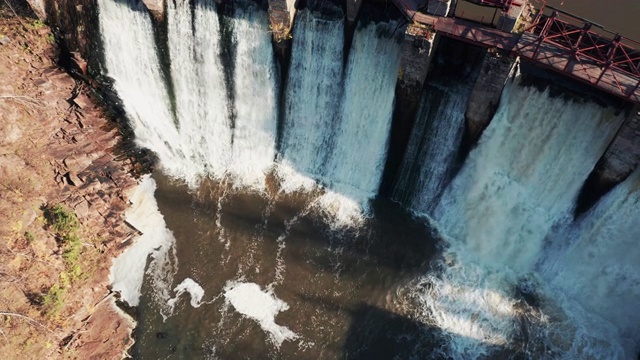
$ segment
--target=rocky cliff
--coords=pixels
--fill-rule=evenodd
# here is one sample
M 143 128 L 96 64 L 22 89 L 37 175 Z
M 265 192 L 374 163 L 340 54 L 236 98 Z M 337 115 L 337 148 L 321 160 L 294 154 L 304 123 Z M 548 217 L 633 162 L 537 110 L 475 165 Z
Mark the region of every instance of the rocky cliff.
M 54 36 L 46 26 L 15 0 L 0 6 L 0 75 L 0 201 L 0 212 L 4 221 L 0 225 L 0 329 L 4 341 L 0 341 L 0 353 L 9 358 L 54 359 L 58 358 L 103 359 L 121 358 L 132 341 L 130 336 L 134 325 L 130 317 L 115 306 L 115 295 L 109 289 L 108 276 L 112 258 L 121 253 L 135 232 L 123 222 L 129 190 L 137 183 L 132 176 L 134 166 L 125 153 L 120 152 L 121 133 L 94 103 L 87 84 L 74 79 L 58 66 L 59 53 Z

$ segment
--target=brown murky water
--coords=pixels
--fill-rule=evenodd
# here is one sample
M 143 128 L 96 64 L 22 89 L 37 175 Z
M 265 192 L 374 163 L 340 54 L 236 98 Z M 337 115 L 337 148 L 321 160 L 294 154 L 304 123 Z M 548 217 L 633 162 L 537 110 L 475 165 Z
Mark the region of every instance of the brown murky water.
M 153 296 L 154 292 L 147 275 L 139 310 L 138 342 L 132 353 L 136 359 L 193 358 L 242 359 L 371 358 L 372 354 L 391 357 L 398 354 L 410 354 L 429 343 L 415 338 L 422 326 L 403 316 L 394 299 L 398 287 L 425 270 L 434 248 L 429 229 L 410 219 L 397 205 L 390 203 L 377 204 L 374 211 L 375 217 L 359 230 L 330 230 L 308 206 L 314 195 L 281 196 L 274 200 L 258 194 L 237 193 L 219 184 L 205 184 L 194 195 L 183 186 L 172 183 L 159 174 L 155 174 L 158 185 L 156 196 L 160 210 L 176 238 L 176 252 L 179 266 L 171 288 L 187 277 L 194 280 L 205 289 L 204 304 L 197 308 L 190 306 L 187 295 L 181 298 L 172 314 L 164 322 Z M 254 282 L 264 289 L 271 286 L 275 295 L 291 307 L 276 317 L 276 324 L 284 326 L 299 335 L 298 339 L 285 341 L 278 349 L 256 321 L 243 316 L 224 302 L 223 290 L 228 281 Z

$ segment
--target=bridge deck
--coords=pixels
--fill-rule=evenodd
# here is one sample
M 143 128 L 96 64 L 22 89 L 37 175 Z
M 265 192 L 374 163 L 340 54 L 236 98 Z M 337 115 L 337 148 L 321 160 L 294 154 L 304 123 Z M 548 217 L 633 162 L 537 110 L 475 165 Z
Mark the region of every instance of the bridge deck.
M 622 97 L 636 103 L 640 103 L 640 79 L 631 76 L 621 71 L 614 69 L 605 70 L 602 65 L 595 62 L 581 61 L 572 56 L 571 52 L 563 48 L 547 42 L 540 42 L 540 45 L 536 52 L 538 35 L 529 33 L 523 33 L 514 54 L 516 54 L 523 58 L 533 61 L 542 66 L 568 75 L 583 82 L 612 94 Z
M 429 26 L 442 35 L 469 43 L 477 46 L 497 48 L 536 63 L 544 67 L 564 74 L 592 86 L 635 103 L 640 103 L 640 76 L 620 70 L 615 66 L 611 67 L 605 65 L 604 61 L 578 55 L 566 46 L 559 45 L 537 34 L 526 32 L 521 35 L 508 33 L 480 24 L 457 18 L 432 16 L 418 11 L 424 4 L 424 0 L 394 0 L 394 2 L 410 21 Z M 628 61 L 634 64 L 638 62 L 635 52 Z M 569 26 L 566 31 L 575 33 L 575 29 Z

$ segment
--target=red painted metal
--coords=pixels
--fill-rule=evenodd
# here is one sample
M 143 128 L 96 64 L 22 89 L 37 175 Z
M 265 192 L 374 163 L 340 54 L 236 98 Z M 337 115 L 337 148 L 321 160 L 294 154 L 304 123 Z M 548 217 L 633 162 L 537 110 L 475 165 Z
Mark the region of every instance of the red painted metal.
M 589 21 L 547 6 L 545 0 L 535 0 L 540 6 L 534 21 L 521 35 L 508 33 L 463 19 L 432 16 L 417 12 L 417 0 L 392 0 L 409 20 L 427 25 L 440 34 L 480 46 L 497 48 L 556 71 L 615 95 L 636 103 L 640 103 L 640 50 L 640 43 L 611 32 Z M 494 0 L 499 3 L 507 0 Z
M 553 9 L 552 14 L 541 14 L 536 20 L 525 32 L 534 36 L 524 36 L 516 49 L 516 54 L 544 64 L 564 65 L 560 68 L 552 66 L 567 75 L 589 83 L 635 102 L 640 102 L 640 96 L 636 93 L 640 77 L 640 43 L 605 30 L 585 20 L 557 10 Z M 546 49 L 543 53 L 539 52 L 541 48 Z

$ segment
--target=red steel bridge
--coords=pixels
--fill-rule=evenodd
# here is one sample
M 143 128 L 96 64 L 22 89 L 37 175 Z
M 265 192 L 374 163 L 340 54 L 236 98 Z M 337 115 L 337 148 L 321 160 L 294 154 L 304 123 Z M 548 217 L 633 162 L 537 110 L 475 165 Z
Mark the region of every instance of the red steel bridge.
M 416 0 L 392 0 L 410 21 L 428 26 L 439 34 L 479 46 L 500 49 L 510 54 L 573 78 L 614 95 L 635 103 L 640 103 L 640 47 L 640 43 L 611 32 L 589 21 L 548 6 L 542 1 L 532 22 L 524 27 L 519 34 L 501 31 L 490 26 L 455 17 L 440 17 L 428 15 L 418 10 L 424 1 Z M 511 6 L 523 6 L 524 0 L 472 0 L 476 4 L 497 7 L 506 12 Z

